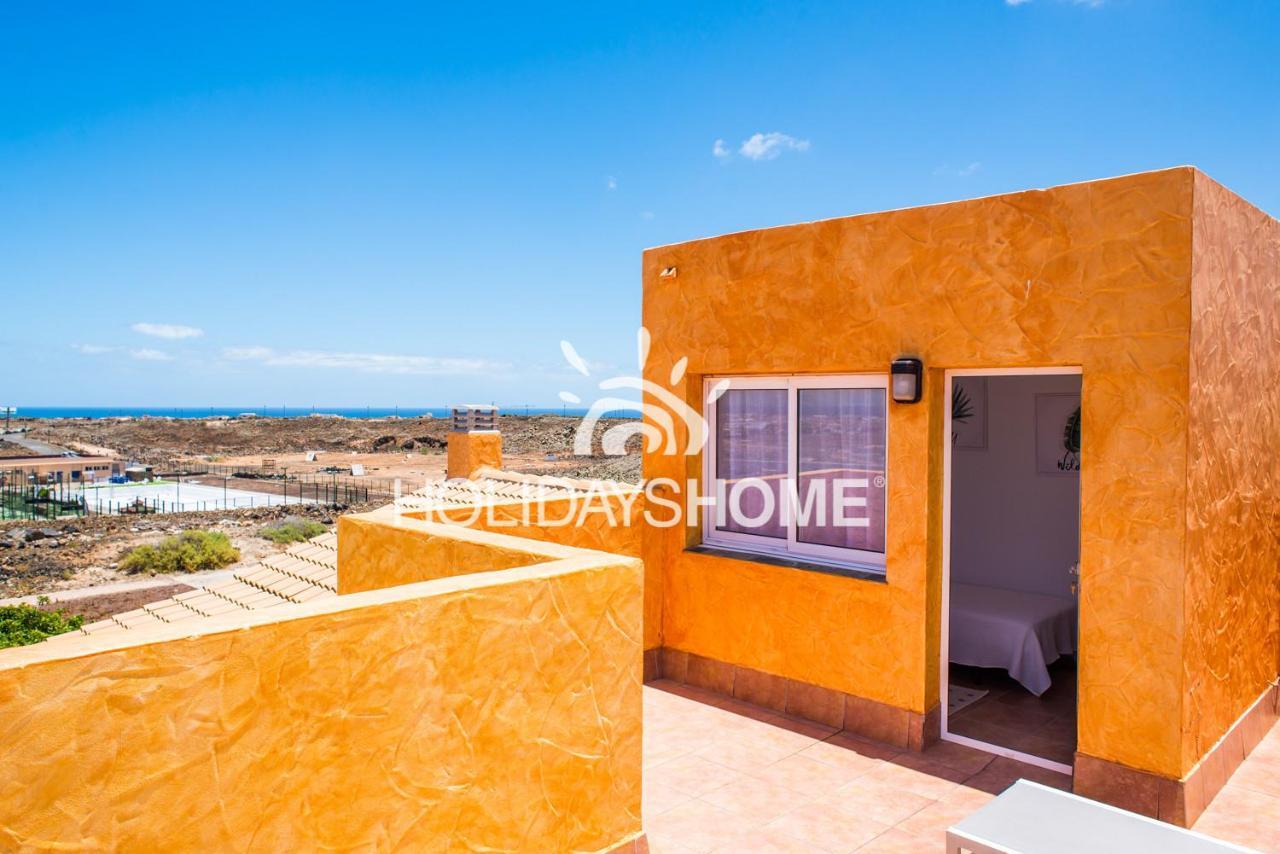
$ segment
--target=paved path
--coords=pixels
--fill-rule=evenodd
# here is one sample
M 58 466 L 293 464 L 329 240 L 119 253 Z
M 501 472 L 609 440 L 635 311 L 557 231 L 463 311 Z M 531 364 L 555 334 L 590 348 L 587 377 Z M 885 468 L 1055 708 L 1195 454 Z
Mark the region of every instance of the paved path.
M 61 455 L 73 452 L 68 449 L 53 445 L 37 440 L 29 438 L 26 434 L 17 432 L 0 433 L 0 440 L 25 448 L 36 455 Z
M 0 606 L 23 603 L 35 604 L 40 596 L 47 596 L 53 602 L 68 602 L 85 598 L 182 584 L 194 587 L 201 587 L 231 579 L 236 571 L 244 567 L 236 567 L 200 573 L 172 575 L 159 575 L 139 580 L 117 581 L 91 587 L 53 591 L 16 598 L 0 600 Z

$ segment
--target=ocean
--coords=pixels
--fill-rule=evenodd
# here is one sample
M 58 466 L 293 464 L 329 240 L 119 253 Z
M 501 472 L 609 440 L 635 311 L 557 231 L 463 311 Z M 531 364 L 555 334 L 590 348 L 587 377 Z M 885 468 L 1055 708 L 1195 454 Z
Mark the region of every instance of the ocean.
M 243 413 L 252 413 L 260 417 L 293 418 L 324 414 L 356 419 L 368 419 L 394 417 L 411 418 L 426 415 L 439 418 L 447 417 L 450 413 L 449 407 L 412 408 L 408 407 L 294 407 L 247 406 L 243 407 L 15 407 L 12 418 L 29 418 L 95 419 L 119 417 L 164 417 L 194 419 L 202 419 L 218 416 L 234 417 Z M 558 415 L 581 417 L 587 414 L 587 409 L 569 407 L 547 408 L 527 406 L 499 407 L 500 415 Z M 640 419 L 640 410 L 621 409 L 608 412 L 604 417 L 622 419 Z

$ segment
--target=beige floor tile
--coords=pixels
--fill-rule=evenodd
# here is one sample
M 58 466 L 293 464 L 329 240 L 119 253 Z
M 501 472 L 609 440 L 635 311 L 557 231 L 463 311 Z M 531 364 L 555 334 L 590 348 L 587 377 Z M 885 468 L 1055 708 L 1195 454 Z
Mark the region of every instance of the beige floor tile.
M 743 772 L 721 765 L 698 755 L 686 755 L 657 766 L 645 772 L 645 786 L 666 787 L 693 797 L 702 795 L 743 778 Z
M 833 808 L 857 816 L 865 816 L 885 825 L 896 825 L 923 809 L 935 803 L 933 799 L 901 790 L 889 782 L 863 776 L 838 789 L 822 800 Z
M 1259 756 L 1257 749 L 1247 758 L 1231 777 L 1229 782 L 1233 785 L 1245 788 L 1274 797 L 1280 797 L 1280 757 Z
M 717 854 L 736 854 L 748 852 L 752 854 L 809 854 L 816 851 L 813 845 L 776 830 L 762 827 L 752 832 L 750 839 L 738 840 L 716 849 Z
M 884 781 L 898 790 L 934 800 L 940 799 L 958 786 L 958 780 L 948 778 L 954 776 L 954 770 L 940 766 L 909 767 L 895 762 L 884 762 L 865 776 L 869 778 Z
M 817 740 L 827 739 L 837 734 L 838 729 L 811 721 L 780 714 L 775 714 L 767 721 L 777 727 L 795 732 Z
M 895 828 L 891 828 L 856 850 L 860 854 L 919 854 L 938 850 L 929 840 L 907 834 Z
M 649 854 L 697 854 L 697 849 L 689 848 L 670 838 L 649 833 L 646 838 Z
M 787 757 L 754 773 L 758 777 L 816 797 L 823 797 L 865 773 L 864 769 L 824 763 L 801 752 Z
M 834 736 L 827 740 L 813 744 L 801 751 L 801 755 L 829 764 L 847 768 L 865 773 L 897 755 L 892 749 L 838 736 Z
M 977 774 L 965 781 L 966 786 L 998 795 L 1019 779 L 1026 779 L 1066 791 L 1071 791 L 1071 776 L 1003 757 L 996 757 L 989 765 Z
M 990 801 L 994 796 L 987 793 L 961 786 L 949 793 L 941 799 L 915 813 L 896 825 L 897 829 L 915 836 L 932 837 L 961 821 Z
M 1195 830 L 1220 839 L 1266 852 L 1280 852 L 1280 799 L 1228 783 L 1194 825 Z
M 677 844 L 694 851 L 706 852 L 746 837 L 749 832 L 759 827 L 759 822 L 749 820 L 741 814 L 720 808 L 705 801 L 694 799 L 661 814 L 645 820 L 646 832 L 656 839 L 668 844 Z
M 642 812 L 646 826 L 650 818 L 664 813 L 693 799 L 692 797 L 682 792 L 670 788 L 653 785 L 646 777 L 643 784 L 642 797 Z
M 993 754 L 951 742 L 940 741 L 931 746 L 921 754 L 923 759 L 953 768 L 971 775 L 980 772 L 995 759 Z
M 766 824 L 767 828 L 778 831 L 807 843 L 819 850 L 844 852 L 856 850 L 889 828 L 866 817 L 858 817 L 833 809 L 826 803 L 814 803 L 786 813 Z
M 818 798 L 812 795 L 804 794 L 777 783 L 752 777 L 746 777 L 738 781 L 716 789 L 702 796 L 702 799 L 716 806 L 764 823 L 788 811 L 813 802 Z
M 803 747 L 763 738 L 734 738 L 730 736 L 718 736 L 711 739 L 696 754 L 709 760 L 745 772 L 756 772 L 782 759 L 799 752 Z

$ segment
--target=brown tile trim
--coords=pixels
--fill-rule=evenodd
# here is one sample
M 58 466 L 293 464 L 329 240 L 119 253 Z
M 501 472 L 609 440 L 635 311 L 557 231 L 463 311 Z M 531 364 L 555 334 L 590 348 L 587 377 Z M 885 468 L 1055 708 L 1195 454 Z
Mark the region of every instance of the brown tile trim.
M 644 650 L 643 657 L 643 674 L 642 678 L 644 682 L 649 682 L 659 678 L 660 668 L 660 650 L 656 648 Z
M 1194 823 L 1277 719 L 1280 694 L 1275 686 L 1270 686 L 1183 780 L 1174 780 L 1078 752 L 1075 758 L 1074 791 L 1079 794 L 1187 828 Z
M 647 666 L 645 679 L 660 678 L 696 686 L 767 709 L 811 721 L 901 748 L 921 751 L 938 740 L 940 732 L 940 708 L 935 707 L 924 715 L 820 686 L 720 661 L 684 651 L 663 647 L 656 650 L 656 677 L 651 677 Z
M 649 854 L 649 847 L 646 836 L 643 833 L 638 836 L 609 850 L 606 854 Z
M 728 663 L 694 654 L 687 653 L 687 664 L 686 683 L 698 687 L 731 697 L 735 680 L 735 666 Z
M 786 712 L 788 697 L 788 680 L 782 677 L 743 667 L 735 667 L 733 695 L 736 699 L 764 708 L 779 712 Z

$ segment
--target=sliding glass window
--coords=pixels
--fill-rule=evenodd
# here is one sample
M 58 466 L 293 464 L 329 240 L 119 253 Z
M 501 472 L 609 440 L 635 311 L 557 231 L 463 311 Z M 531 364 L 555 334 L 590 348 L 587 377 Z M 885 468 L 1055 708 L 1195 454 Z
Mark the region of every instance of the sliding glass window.
M 881 374 L 813 377 L 716 377 L 707 381 L 707 390 L 728 378 L 728 389 L 708 405 L 707 416 L 711 428 L 705 476 L 714 489 L 715 510 L 704 514 L 704 542 L 709 545 L 816 560 L 842 566 L 884 569 L 887 469 L 887 377 Z

